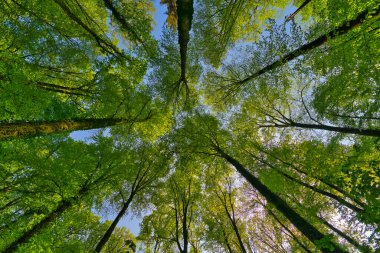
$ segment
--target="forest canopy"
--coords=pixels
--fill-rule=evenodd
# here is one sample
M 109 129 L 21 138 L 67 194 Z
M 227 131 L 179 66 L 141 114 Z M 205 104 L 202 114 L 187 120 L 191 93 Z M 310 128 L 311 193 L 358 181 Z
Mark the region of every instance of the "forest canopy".
M 380 4 L 374 0 L 279 0 L 160 0 L 166 14 L 157 13 L 158 1 L 144 0 L 1 0 L 0 8 L 0 252 L 115 252 L 178 253 L 353 252 L 380 252 Z M 129 215 L 140 221 L 139 234 L 134 234 L 120 221 Z M 156 24 L 160 19 L 167 19 L 161 31 Z

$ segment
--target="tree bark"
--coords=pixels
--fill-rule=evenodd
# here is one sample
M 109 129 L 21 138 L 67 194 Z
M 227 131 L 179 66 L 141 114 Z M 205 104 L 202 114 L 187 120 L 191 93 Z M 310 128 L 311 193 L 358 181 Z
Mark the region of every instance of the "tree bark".
M 72 119 L 68 120 L 48 121 L 23 122 L 5 123 L 0 123 L 0 141 L 10 139 L 22 137 L 33 137 L 48 134 L 65 132 L 79 130 L 84 130 L 102 128 L 110 126 L 135 122 L 139 122 L 144 121 L 150 118 L 150 114 L 147 117 L 140 120 L 134 120 L 115 118 L 102 118 L 98 119 L 94 118 L 90 119 Z
M 134 193 L 132 192 L 129 197 L 127 201 L 126 201 L 116 217 L 101 239 L 97 245 L 94 251 L 100 253 L 102 249 L 108 241 L 110 238 L 115 228 L 120 220 L 125 214 L 134 196 Z
M 177 5 L 178 27 L 178 42 L 180 46 L 181 66 L 181 78 L 184 82 L 186 79 L 186 73 L 187 53 L 187 46 L 190 39 L 190 33 L 192 22 L 194 10 L 193 4 L 193 0 L 177 0 Z
M 358 15 L 355 19 L 346 22 L 342 24 L 342 25 L 326 34 L 325 34 L 310 42 L 293 51 L 282 57 L 278 60 L 263 68 L 251 75 L 250 75 L 243 79 L 237 82 L 237 85 L 242 85 L 255 78 L 261 75 L 279 67 L 284 65 L 289 62 L 301 55 L 305 54 L 305 53 L 326 43 L 328 39 L 332 39 L 340 35 L 347 33 L 360 24 L 364 21 L 366 17 L 372 10 L 366 10 Z M 380 12 L 380 6 L 377 6 L 374 10 L 373 18 L 379 16 Z
M 237 227 L 235 219 L 233 222 L 230 218 L 230 220 L 231 222 L 235 233 L 237 237 L 239 244 L 240 247 L 242 252 L 244 253 L 248 253 L 247 252 L 245 248 L 244 244 L 240 235 L 239 231 Z
M 62 213 L 68 209 L 73 205 L 72 202 L 68 201 L 61 201 L 57 208 L 47 216 L 29 230 L 23 233 L 24 234 L 15 241 L 8 246 L 3 252 L 5 253 L 9 253 L 16 252 L 19 246 L 28 242 L 31 238 L 42 230 L 59 217 L 60 217 Z
M 278 211 L 282 213 L 296 228 L 312 242 L 317 246 L 316 241 L 322 240 L 326 235 L 322 233 L 290 207 L 285 201 L 263 184 L 253 175 L 247 170 L 235 159 L 227 154 L 218 147 L 215 148 L 219 155 L 232 165 L 233 165 L 238 172 L 262 195 L 264 196 L 267 201 L 276 207 Z M 346 252 L 333 242 L 330 243 L 334 246 L 334 250 L 331 252 L 340 253 Z M 331 251 L 324 248 L 320 250 L 324 253 L 330 253 Z
M 183 238 L 184 244 L 183 249 L 183 253 L 188 253 L 188 236 L 187 219 L 187 204 L 186 207 L 184 209 L 183 219 L 182 222 Z

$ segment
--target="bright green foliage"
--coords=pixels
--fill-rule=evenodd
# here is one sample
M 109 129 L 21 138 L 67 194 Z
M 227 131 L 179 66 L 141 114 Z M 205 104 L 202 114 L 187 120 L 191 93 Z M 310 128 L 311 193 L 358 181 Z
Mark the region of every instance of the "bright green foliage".
M 186 84 L 177 85 L 181 75 L 181 56 L 177 29 L 164 28 L 160 39 L 152 37 L 155 11 L 151 0 L 2 0 L 0 6 L 0 127 L 22 123 L 37 129 L 34 124 L 83 119 L 120 119 L 128 122 L 92 132 L 94 136 L 84 141 L 71 139 L 69 133 L 42 135 L 42 130 L 32 138 L 8 138 L 0 143 L 0 251 L 14 252 L 93 252 L 114 221 L 101 219 L 107 214 L 119 212 L 128 203 L 125 213 L 141 219 L 140 234 L 135 236 L 119 222 L 101 252 L 169 252 L 190 253 L 213 252 L 374 252 L 380 250 L 380 184 L 379 5 L 377 1 L 311 0 L 291 21 L 284 18 L 305 1 L 200 0 L 195 2 L 189 41 L 187 45 Z M 169 26 L 177 27 L 176 1 L 161 1 L 170 7 Z M 299 225 L 300 220 L 319 235 L 314 242 Z

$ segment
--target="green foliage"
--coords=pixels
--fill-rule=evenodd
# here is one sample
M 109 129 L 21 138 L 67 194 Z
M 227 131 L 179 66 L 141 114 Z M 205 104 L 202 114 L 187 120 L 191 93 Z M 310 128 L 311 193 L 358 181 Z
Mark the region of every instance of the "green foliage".
M 125 227 L 118 225 L 101 252 L 135 252 L 134 245 L 144 252 L 308 252 L 351 251 L 367 249 L 379 250 L 380 184 L 379 24 L 378 3 L 373 1 L 310 1 L 290 22 L 285 22 L 284 10 L 290 12 L 305 1 L 200 0 L 196 1 L 187 53 L 186 84 L 177 82 L 181 76 L 181 58 L 178 34 L 175 29 L 164 28 L 160 39 L 155 40 L 151 34 L 155 15 L 152 0 L 5 0 L 0 3 L 0 128 L 12 124 L 27 124 L 35 130 L 37 122 L 48 123 L 54 121 L 88 119 L 88 126 L 97 119 L 122 119 L 129 122 L 98 130 L 93 137 L 84 141 L 71 139 L 67 133 L 42 136 L 42 129 L 32 138 L 13 138 L 9 132 L 7 140 L 0 143 L 0 250 L 4 250 L 14 242 L 18 242 L 12 252 L 92 252 L 113 221 L 102 221 L 106 213 L 118 213 L 128 201 L 127 213 L 141 217 L 140 234 L 136 237 Z M 232 159 L 240 164 L 267 189 L 323 236 L 317 241 L 309 240 L 272 199 L 246 181 L 247 176 L 233 166 Z M 176 26 L 176 1 L 161 1 L 170 4 L 169 25 Z M 350 20 L 354 20 L 365 11 L 369 12 L 353 26 L 341 27 L 337 34 L 328 33 Z M 310 46 L 318 38 L 324 38 L 318 46 Z M 65 210 L 56 211 L 66 204 Z

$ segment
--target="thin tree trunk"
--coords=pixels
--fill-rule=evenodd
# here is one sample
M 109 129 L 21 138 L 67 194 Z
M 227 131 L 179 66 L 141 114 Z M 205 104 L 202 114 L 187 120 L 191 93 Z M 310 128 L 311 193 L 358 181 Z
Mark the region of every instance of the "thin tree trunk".
M 238 161 L 222 151 L 219 147 L 214 147 L 221 157 L 222 157 L 228 162 L 235 167 L 236 170 L 262 195 L 264 196 L 267 201 L 273 205 L 304 235 L 312 242 L 316 245 L 316 241 L 321 240 L 327 236 L 322 233 L 290 207 L 285 201 L 259 181 L 259 180 L 241 165 Z M 337 253 L 341 253 L 346 252 L 333 242 L 330 243 L 335 247 L 333 252 Z M 329 249 L 320 249 L 324 253 L 330 253 Z
M 132 36 L 134 40 L 144 45 L 144 43 L 143 41 L 138 34 L 128 23 L 128 22 L 123 16 L 117 9 L 114 5 L 112 1 L 113 0 L 103 0 L 104 5 L 110 10 L 112 14 L 115 18 L 121 25 L 125 30 L 128 33 Z
M 134 196 L 134 193 L 132 192 L 129 197 L 127 201 L 126 201 L 116 217 L 101 239 L 97 245 L 94 251 L 100 253 L 102 249 L 108 241 L 110 238 L 115 228 L 120 220 L 125 214 Z
M 232 221 L 230 217 L 229 217 L 232 224 L 233 228 L 238 240 L 239 244 L 240 247 L 243 253 L 247 253 L 247 251 L 246 250 L 243 242 L 238 229 L 235 221 Z
M 227 235 L 223 227 L 222 228 L 224 240 L 225 242 L 229 253 L 233 253 L 232 249 L 231 248 L 230 243 L 229 243 Z
M 232 226 L 239 243 L 239 248 L 240 246 L 241 250 L 243 253 L 247 253 L 246 249 L 245 248 L 244 244 L 241 237 L 236 223 L 235 216 L 233 213 L 231 217 L 231 215 L 227 207 L 226 199 L 224 199 L 224 201 L 220 198 L 221 201 L 223 201 L 224 208 L 228 218 Z
M 271 214 L 274 219 L 289 233 L 293 240 L 299 244 L 307 253 L 312 253 L 300 240 L 299 241 L 296 235 L 294 235 L 294 234 L 289 228 L 284 225 L 274 213 L 270 210 L 268 210 L 269 214 Z
M 352 245 L 356 248 L 361 252 L 365 253 L 369 253 L 373 252 L 369 247 L 361 245 L 354 239 L 335 227 L 327 221 L 325 219 L 318 217 L 322 223 L 326 225 L 328 227 L 333 231 L 343 238 Z
M 364 21 L 366 17 L 372 10 L 366 10 L 358 15 L 355 19 L 346 22 L 342 24 L 342 25 L 326 34 L 325 34 L 310 42 L 293 51 L 282 57 L 278 60 L 254 73 L 254 74 L 250 75 L 243 79 L 237 82 L 238 85 L 242 85 L 253 79 L 278 67 L 282 66 L 296 58 L 301 55 L 305 54 L 305 53 L 326 43 L 328 39 L 332 39 L 340 35 L 347 33 L 360 24 Z M 373 11 L 376 12 L 372 14 L 372 19 L 376 17 L 380 14 L 380 6 L 377 6 Z
M 77 16 L 76 16 L 66 4 L 64 0 L 54 0 L 54 1 L 70 19 L 71 19 L 85 30 L 94 38 L 98 45 L 100 47 L 106 52 L 111 54 L 114 55 L 120 56 L 120 57 L 125 59 L 130 60 L 127 56 L 122 53 L 117 47 L 110 42 L 107 41 L 99 35 L 94 31 L 87 25 Z
M 90 119 L 72 119 L 68 120 L 48 121 L 23 122 L 5 123 L 0 123 L 0 141 L 10 139 L 21 137 L 31 137 L 43 135 L 48 134 L 65 132 L 79 130 L 84 130 L 102 128 L 115 125 L 135 122 L 139 122 L 144 121 L 150 118 L 150 114 L 147 117 L 140 120 L 134 120 L 115 118 L 102 118 L 98 119 L 94 118 Z
M 305 0 L 297 10 L 293 12 L 290 16 L 286 18 L 286 21 L 288 21 L 292 19 L 296 16 L 298 12 L 302 10 L 310 1 L 311 3 L 311 0 Z
M 4 206 L 0 207 L 0 212 L 1 212 L 11 206 L 17 203 L 21 198 L 22 197 L 18 197 L 10 201 L 6 204 Z
M 41 89 L 44 89 L 45 90 L 54 92 L 68 95 L 83 96 L 88 96 L 88 95 L 81 93 L 73 91 L 65 90 L 63 90 L 51 87 L 45 86 L 38 86 L 40 85 L 36 86 Z
M 184 214 L 182 224 L 183 238 L 184 244 L 183 249 L 183 253 L 188 253 L 188 237 L 187 220 L 187 207 L 186 205 L 184 212 Z
M 39 88 L 47 90 L 56 92 L 70 95 L 87 96 L 89 95 L 90 92 L 91 91 L 76 87 L 68 87 L 54 84 L 42 82 L 35 82 L 34 84 Z

